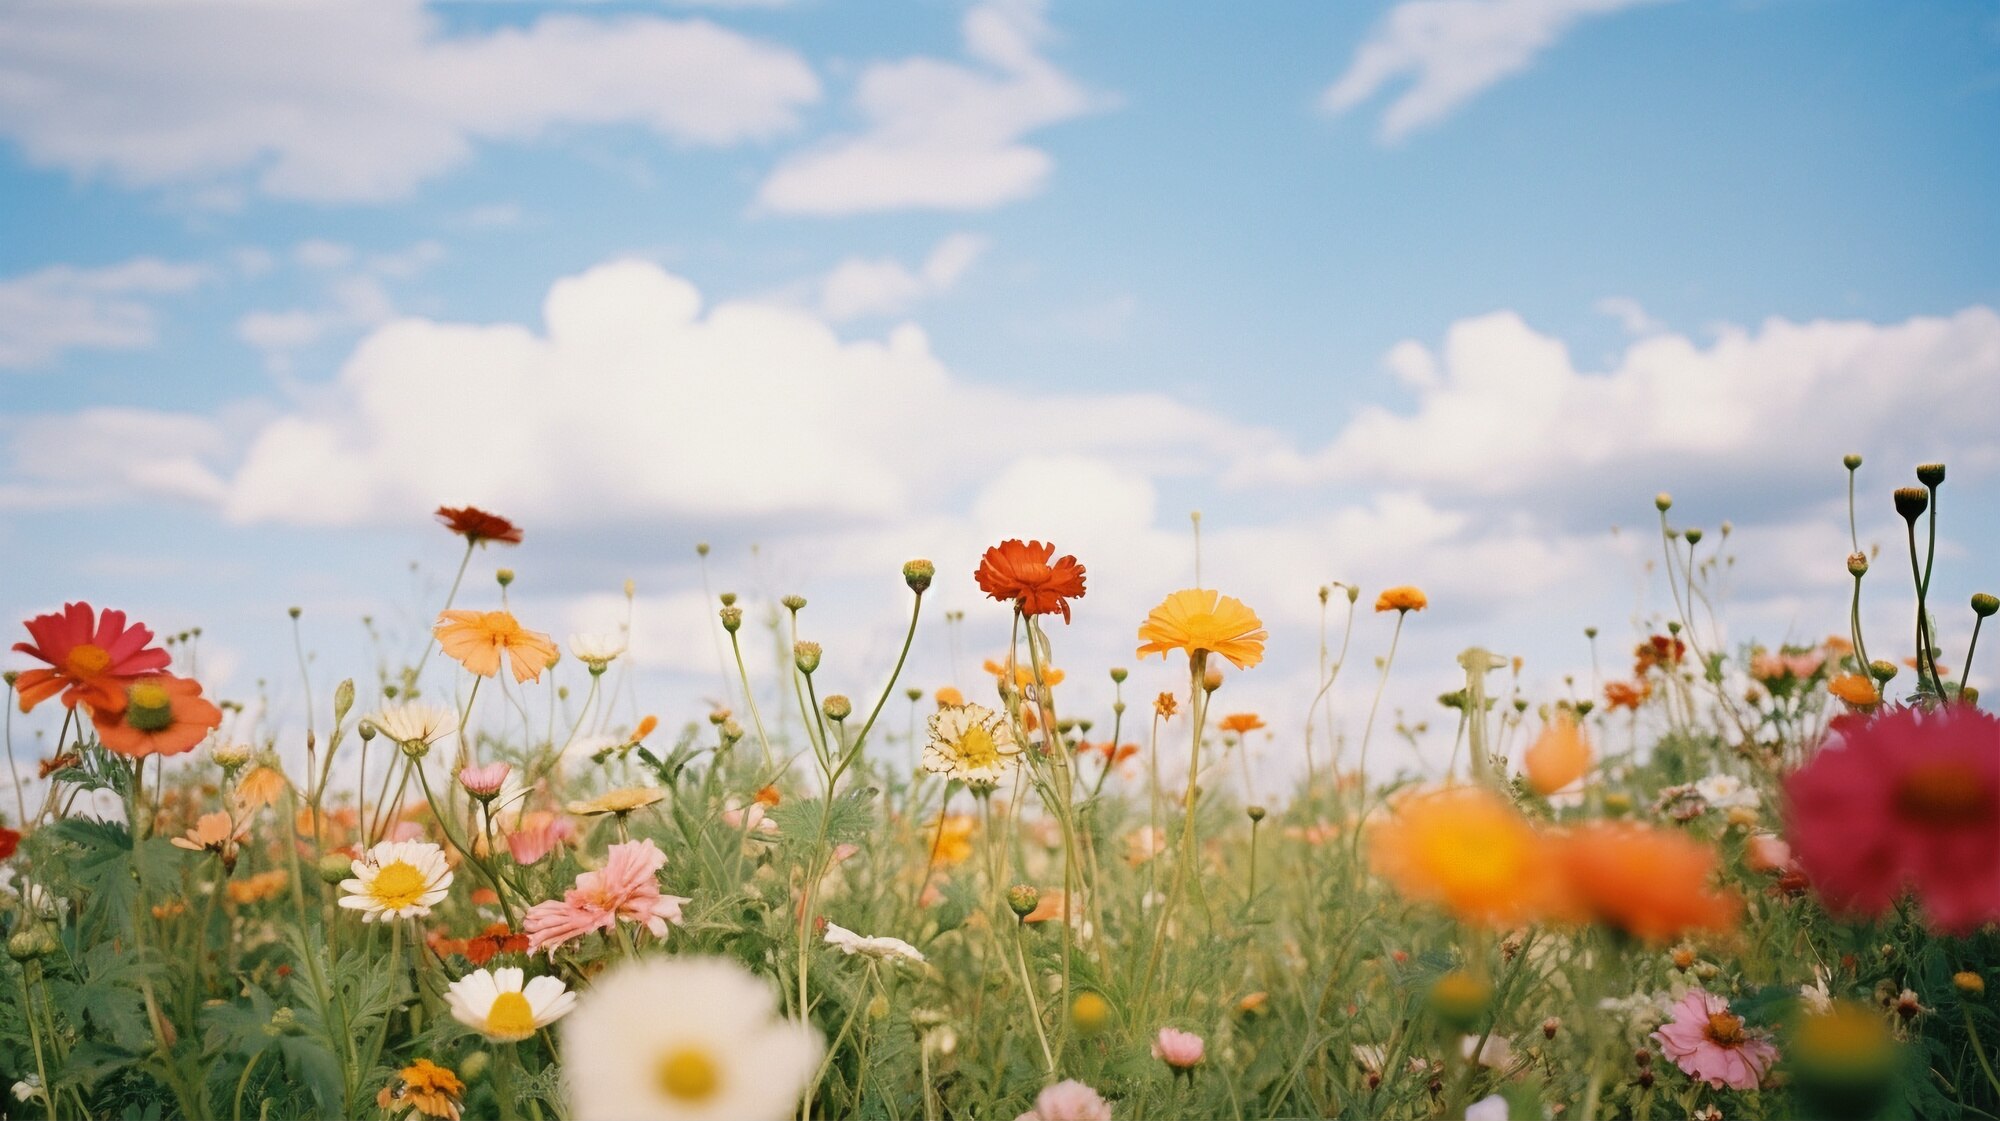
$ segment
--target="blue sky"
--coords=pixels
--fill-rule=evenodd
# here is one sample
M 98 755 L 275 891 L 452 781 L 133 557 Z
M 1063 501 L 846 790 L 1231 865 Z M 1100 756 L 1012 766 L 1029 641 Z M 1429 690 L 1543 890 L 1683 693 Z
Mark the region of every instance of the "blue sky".
M 356 615 L 418 620 L 453 551 L 424 517 L 437 502 L 480 501 L 526 522 L 522 613 L 557 634 L 600 625 L 626 575 L 640 580 L 634 657 L 661 711 L 696 713 L 710 649 L 690 545 L 711 540 L 716 583 L 824 593 L 828 635 L 851 636 L 857 690 L 880 671 L 901 604 L 876 575 L 904 555 L 935 555 L 950 577 L 996 536 L 1055 536 L 1102 574 L 1073 637 L 1078 665 L 1118 663 L 1143 607 L 1191 576 L 1184 512 L 1206 511 L 1208 581 L 1259 597 L 1281 652 L 1243 702 L 1280 710 L 1310 677 L 1319 583 L 1423 581 L 1439 604 L 1405 653 L 1411 711 L 1451 681 L 1451 654 L 1474 642 L 1531 654 L 1542 697 L 1579 663 L 1582 625 L 1631 632 L 1652 492 L 1673 489 L 1691 520 L 1739 527 L 1734 639 L 1817 636 L 1840 625 L 1841 453 L 1864 452 L 1878 499 L 1863 531 L 1892 545 L 1885 493 L 1919 457 L 1951 461 L 1944 584 L 1954 597 L 1996 583 L 2000 403 L 2000 4 L 1562 0 L 1182 6 L 796 2 L 764 5 L 383 3 L 366 9 L 23 4 L 0 21 L 0 438 L 0 618 L 84 596 L 208 634 L 222 693 L 271 679 L 273 727 L 287 720 L 284 605 L 306 604 L 326 678 L 366 670 Z M 955 576 L 938 599 L 973 612 L 968 648 L 994 648 L 1005 622 Z M 915 672 L 924 686 L 950 677 L 942 632 L 925 632 Z M 573 277 L 566 332 L 544 320 L 553 285 Z M 1884 586 L 1877 611 L 1899 634 L 1907 606 Z M 1357 632 L 1371 657 L 1387 640 L 1373 619 Z

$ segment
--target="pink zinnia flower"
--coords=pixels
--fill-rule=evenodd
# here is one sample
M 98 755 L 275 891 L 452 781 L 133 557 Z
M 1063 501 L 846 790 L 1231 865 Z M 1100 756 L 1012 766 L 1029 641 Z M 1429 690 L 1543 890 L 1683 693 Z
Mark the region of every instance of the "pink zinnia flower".
M 523 866 L 529 866 L 541 860 L 559 844 L 573 840 L 576 831 L 574 824 L 566 818 L 548 814 L 530 814 L 527 818 L 529 823 L 506 836 L 509 850 L 516 863 Z
M 1152 1046 L 1153 1055 L 1178 1071 L 1188 1070 L 1201 1063 L 1205 1052 L 1204 1040 L 1199 1035 L 1164 1026 L 1159 1032 Z
M 510 766 L 502 761 L 480 766 L 468 765 L 460 769 L 457 777 L 460 784 L 470 795 L 483 800 L 491 799 L 499 793 L 511 771 Z
M 665 937 L 669 925 L 682 922 L 680 907 L 688 898 L 662 894 L 656 876 L 666 857 L 650 838 L 613 845 L 601 870 L 581 873 L 563 899 L 541 902 L 528 911 L 522 924 L 530 940 L 529 953 L 550 950 L 597 930 L 609 930 L 620 920 L 642 925 L 656 937 Z
M 1932 925 L 1945 933 L 1963 934 L 2000 917 L 2000 719 L 1967 705 L 1953 704 L 1929 713 L 1910 708 L 1888 709 L 1873 716 L 1836 719 L 1827 743 L 1785 782 L 1787 835 L 1800 866 L 1831 909 L 1848 914 L 1879 915 L 1910 889 L 1918 896 Z
M 21 671 L 15 684 L 21 711 L 26 712 L 60 691 L 63 705 L 73 709 L 81 701 L 103 714 L 121 714 L 126 706 L 126 686 L 137 678 L 162 671 L 171 663 L 168 652 L 151 646 L 153 632 L 142 624 L 127 625 L 125 612 L 107 609 L 100 615 L 86 602 L 67 603 L 61 613 L 38 616 L 24 623 L 34 641 L 15 643 L 13 648 L 52 666 Z
M 1673 1020 L 1652 1034 L 1652 1038 L 1689 1077 L 1708 1082 L 1712 1088 L 1757 1089 L 1770 1066 L 1778 1059 L 1778 1050 L 1771 1042 L 1749 1033 L 1742 1018 L 1730 1013 L 1727 1000 L 1700 989 L 1692 989 L 1673 1008 Z
M 1033 1109 L 1018 1116 L 1015 1121 L 1112 1121 L 1111 1107 L 1094 1089 L 1077 1080 L 1066 1080 L 1044 1088 L 1038 1096 Z

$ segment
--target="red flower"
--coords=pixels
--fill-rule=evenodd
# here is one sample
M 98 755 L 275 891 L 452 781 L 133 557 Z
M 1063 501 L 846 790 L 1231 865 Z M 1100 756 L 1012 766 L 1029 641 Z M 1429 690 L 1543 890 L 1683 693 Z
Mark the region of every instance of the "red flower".
M 986 551 L 975 574 L 977 585 L 993 599 L 1014 603 L 1024 615 L 1061 614 L 1066 623 L 1070 620 L 1069 599 L 1082 597 L 1085 593 L 1085 569 L 1071 554 L 1051 562 L 1055 546 L 1037 541 L 1024 542 L 1013 538 Z
M 522 542 L 523 531 L 507 519 L 472 506 L 455 508 L 440 506 L 435 515 L 450 531 L 463 537 L 471 544 L 481 544 L 489 541 L 513 545 Z
M 222 714 L 216 706 L 202 697 L 201 686 L 194 680 L 161 674 L 135 680 L 127 686 L 119 710 L 111 712 L 93 708 L 92 721 L 101 742 L 113 752 L 132 757 L 179 754 L 192 749 L 221 724 Z
M 24 623 L 35 643 L 16 643 L 13 648 L 49 664 L 50 669 L 36 668 L 21 673 L 16 683 L 21 709 L 24 713 L 60 691 L 65 706 L 73 709 L 80 700 L 98 710 L 116 714 L 124 705 L 124 686 L 133 678 L 165 669 L 171 659 L 166 651 L 148 646 L 155 636 L 142 624 L 127 625 L 125 612 L 107 609 L 101 616 L 86 602 L 67 603 L 62 613 L 38 616 Z
M 1787 835 L 1801 869 L 1830 908 L 1843 913 L 1881 914 L 1908 890 L 1916 892 L 1932 925 L 1948 933 L 1968 933 L 1985 922 L 2000 920 L 2000 719 L 1967 705 L 1951 705 L 1933 712 L 1898 707 L 1873 716 L 1836 718 L 1827 743 L 1785 783 Z
M 7 859 L 14 855 L 22 838 L 22 833 L 11 829 L 0 828 L 0 860 Z

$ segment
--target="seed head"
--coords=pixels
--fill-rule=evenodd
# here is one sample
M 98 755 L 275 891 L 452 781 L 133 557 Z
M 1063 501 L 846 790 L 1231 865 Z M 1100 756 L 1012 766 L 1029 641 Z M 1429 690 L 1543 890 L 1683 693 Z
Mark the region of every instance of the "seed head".
M 796 613 L 804 608 L 807 602 L 803 596 L 792 594 L 781 598 L 781 604 L 791 612 Z
M 1946 476 L 1946 466 L 1942 463 L 1928 463 L 1919 465 L 1916 469 L 1916 474 L 1918 478 L 1927 488 L 1934 489 L 1941 485 Z
M 1992 594 L 1983 592 L 1973 594 L 1970 602 L 1972 609 L 1979 618 L 1990 617 L 2000 610 L 2000 598 Z
M 1906 487 L 1897 489 L 1894 493 L 1894 504 L 1899 515 L 1912 522 L 1924 513 L 1929 503 L 1929 491 L 1920 487 Z
M 742 622 L 743 614 L 742 608 L 732 604 L 721 609 L 720 616 L 722 624 L 726 632 L 733 634 L 739 630 Z
M 1865 553 L 1857 551 L 1850 554 L 1847 559 L 1846 566 L 1849 573 L 1857 578 L 1865 575 L 1869 568 L 1869 560 Z
M 931 586 L 935 573 L 935 566 L 930 560 L 918 558 L 905 563 L 902 570 L 905 581 L 912 591 L 920 595 Z
M 828 719 L 838 722 L 845 720 L 852 712 L 852 703 L 847 696 L 840 694 L 831 694 L 822 701 L 822 711 Z
M 820 663 L 822 652 L 820 644 L 808 641 L 799 641 L 794 643 L 794 652 L 795 664 L 800 672 L 809 675 L 816 671 Z

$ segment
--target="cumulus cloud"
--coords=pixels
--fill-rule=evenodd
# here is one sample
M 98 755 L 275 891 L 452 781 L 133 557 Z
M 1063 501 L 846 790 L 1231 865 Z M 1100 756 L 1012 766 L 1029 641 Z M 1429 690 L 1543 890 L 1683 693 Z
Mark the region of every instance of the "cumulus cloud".
M 16 142 L 30 163 L 137 185 L 178 185 L 232 199 L 243 176 L 272 196 L 328 201 L 392 200 L 466 160 L 481 141 L 533 141 L 558 127 L 629 123 L 681 144 L 725 145 L 782 134 L 821 93 L 815 73 L 795 52 L 706 22 L 639 15 L 599 18 L 562 13 L 480 33 L 449 34 L 419 0 L 393 0 L 357 5 L 318 0 L 270 5 L 85 3 L 9 5 L 0 10 L 0 133 Z
M 862 72 L 852 101 L 866 123 L 863 130 L 818 144 L 784 160 L 759 187 L 758 204 L 765 209 L 788 213 L 836 215 L 904 209 L 981 210 L 1037 194 L 1053 168 L 1053 158 L 1024 141 L 1030 133 L 1102 108 L 1107 104 L 1043 57 L 1041 50 L 1051 36 L 1038 0 L 994 0 L 967 11 L 962 29 L 970 65 L 923 57 L 873 64 Z
M 44 366 L 69 349 L 141 349 L 153 345 L 157 336 L 157 317 L 153 298 L 185 292 L 201 283 L 208 273 L 200 266 L 167 262 L 154 258 L 136 258 L 116 265 L 94 268 L 59 265 L 0 280 L 0 370 Z
M 1409 83 L 1382 114 L 1379 135 L 1385 143 L 1400 140 L 1411 132 L 1436 123 L 1492 85 L 1523 71 L 1581 20 L 1659 0 L 1405 0 L 1390 10 L 1356 51 L 1345 72 L 1321 94 L 1320 106 L 1329 113 L 1344 113 L 1374 98 L 1379 92 L 1406 79 Z
M 894 259 L 853 257 L 839 263 L 821 282 L 818 302 L 822 314 L 830 320 L 839 321 L 866 316 L 893 315 L 907 310 L 920 300 L 951 289 L 989 247 L 986 238 L 961 232 L 944 238 L 915 270 Z
M 297 352 L 339 334 L 373 326 L 394 317 L 395 303 L 383 281 L 410 278 L 444 259 L 447 250 L 436 240 L 422 240 L 402 250 L 364 253 L 349 245 L 321 239 L 307 239 L 294 247 L 290 258 L 301 267 L 323 278 L 324 295 L 316 306 L 253 310 L 239 317 L 234 331 L 240 340 L 263 353 L 266 369 L 278 375 L 291 373 Z

